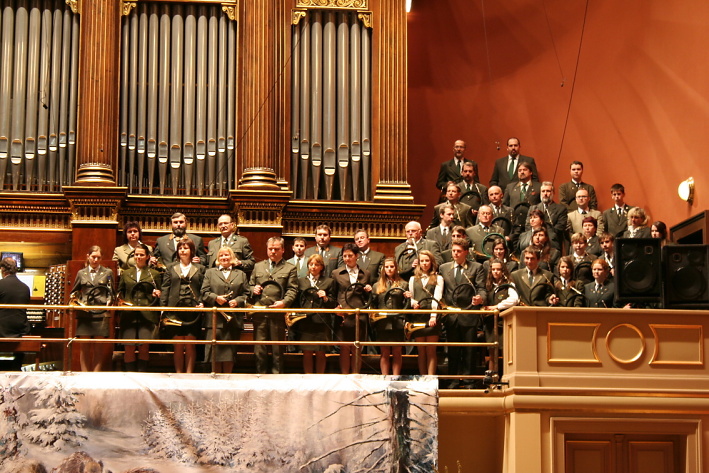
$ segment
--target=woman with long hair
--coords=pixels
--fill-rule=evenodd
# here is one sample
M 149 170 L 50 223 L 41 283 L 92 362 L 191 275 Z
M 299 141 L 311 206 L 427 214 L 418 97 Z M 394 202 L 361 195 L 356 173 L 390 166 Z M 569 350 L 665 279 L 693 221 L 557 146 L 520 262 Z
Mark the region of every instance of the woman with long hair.
M 238 268 L 236 256 L 231 247 L 222 247 L 217 251 L 216 260 L 217 267 L 207 269 L 201 286 L 201 298 L 204 305 L 208 307 L 237 308 L 243 307 L 248 289 L 248 279 L 245 272 Z M 244 327 L 243 313 L 226 313 L 229 319 L 219 312 L 216 316 L 216 330 L 214 330 L 212 313 L 207 313 L 203 320 L 204 326 L 207 330 L 207 338 L 222 341 L 234 341 L 239 340 Z M 237 352 L 237 345 L 217 345 L 214 351 L 215 373 L 229 373 L 233 371 L 234 363 Z M 205 362 L 212 362 L 212 345 L 207 345 L 205 353 Z
M 75 297 L 82 303 L 86 305 L 107 305 L 112 299 L 114 292 L 114 279 L 113 272 L 100 264 L 102 257 L 102 250 L 97 244 L 89 248 L 87 255 L 86 267 L 78 271 L 71 293 Z M 110 312 L 103 310 L 92 310 L 88 311 L 76 310 L 76 317 L 77 321 L 75 333 L 77 337 L 88 338 L 107 338 L 110 333 Z M 109 346 L 105 344 L 80 343 L 80 363 L 82 371 L 100 371 L 102 361 Z
M 519 300 L 519 296 L 511 279 L 510 274 L 504 261 L 494 258 L 489 261 L 490 270 L 487 275 L 486 286 L 488 298 L 485 309 L 503 311 L 518 304 Z M 497 328 L 495 327 L 494 316 L 490 314 L 486 314 L 482 320 L 485 340 L 488 344 L 498 340 L 500 353 L 503 347 L 502 340 L 502 319 L 498 318 Z M 489 348 L 488 365 L 490 370 L 493 366 L 493 349 Z
M 504 262 L 507 268 L 508 273 L 511 273 L 518 269 L 519 264 L 510 253 L 506 241 L 502 238 L 497 237 L 493 239 L 493 257 Z M 483 268 L 486 274 L 489 272 L 490 260 L 483 262 Z
M 151 255 L 147 245 L 140 243 L 134 250 L 133 255 L 135 266 L 129 268 L 122 271 L 119 281 L 118 290 L 119 297 L 135 306 L 148 305 L 148 300 L 152 298 L 159 298 L 163 274 L 147 266 Z M 154 339 L 157 335 L 159 319 L 159 312 L 135 309 L 135 311 L 120 311 L 120 339 Z M 136 345 L 124 343 L 124 359 L 126 371 L 147 371 L 149 359 L 149 343 L 144 343 L 137 345 L 138 349 L 137 362 L 136 361 Z M 135 291 L 136 288 L 147 287 L 147 290 Z
M 555 295 L 550 298 L 550 302 L 552 306 L 565 307 L 584 307 L 584 298 L 583 296 L 584 286 L 583 282 L 574 280 L 574 262 L 572 256 L 564 256 L 559 259 L 556 269 L 558 277 L 554 283 Z
M 298 279 L 301 304 L 304 300 L 303 294 L 307 291 L 315 289 L 316 304 L 324 308 L 333 308 L 337 305 L 336 292 L 336 286 L 334 280 L 324 274 L 325 265 L 324 260 L 320 254 L 313 254 L 307 260 L 308 274 Z M 332 314 L 313 313 L 307 315 L 307 317 L 296 322 L 301 341 L 320 341 L 327 342 L 332 340 Z M 304 345 L 301 347 L 303 354 L 303 368 L 305 373 L 325 373 L 326 367 L 326 354 L 329 347 L 324 345 Z
M 651 226 L 651 238 L 659 238 L 661 247 L 662 247 L 669 243 L 667 227 L 665 223 L 661 221 L 655 221 Z
M 539 267 L 549 271 L 553 271 L 561 255 L 560 251 L 552 247 L 550 242 L 547 228 L 542 227 L 532 232 L 532 245 L 540 249 L 540 258 Z
M 394 288 L 399 288 L 404 291 L 404 298 L 408 288 L 408 283 L 401 278 L 399 274 L 396 259 L 391 256 L 384 259 L 379 279 L 373 286 L 373 309 L 388 309 L 386 298 L 388 291 Z M 377 342 L 401 342 L 405 341 L 404 332 L 404 324 L 402 318 L 399 314 L 387 314 L 387 316 L 373 323 Z M 380 369 L 383 375 L 400 375 L 402 364 L 402 346 L 381 345 Z
M 188 237 L 184 237 L 176 243 L 176 249 L 178 260 L 168 265 L 164 273 L 161 294 L 161 305 L 170 307 L 185 306 L 203 307 L 200 295 L 206 267 L 200 264 L 191 262 L 196 253 L 195 243 Z M 201 335 L 200 312 L 175 311 L 166 318 L 165 328 L 166 336 L 175 340 L 195 340 Z M 196 361 L 196 346 L 192 344 L 183 344 L 175 343 L 173 356 L 176 373 L 193 373 Z
M 411 305 L 413 309 L 438 309 L 438 302 L 443 298 L 443 277 L 437 273 L 437 265 L 434 254 L 427 250 L 421 250 L 418 254 L 419 263 L 409 281 L 409 290 L 406 296 L 411 297 Z M 437 314 L 430 313 L 410 315 L 408 322 L 413 323 L 425 324 L 425 328 L 413 332 L 413 338 L 418 342 L 438 342 L 441 330 Z M 418 367 L 421 375 L 435 375 L 437 368 L 437 359 L 436 346 L 430 346 L 418 345 Z M 419 302 L 428 298 L 434 299 L 423 305 Z

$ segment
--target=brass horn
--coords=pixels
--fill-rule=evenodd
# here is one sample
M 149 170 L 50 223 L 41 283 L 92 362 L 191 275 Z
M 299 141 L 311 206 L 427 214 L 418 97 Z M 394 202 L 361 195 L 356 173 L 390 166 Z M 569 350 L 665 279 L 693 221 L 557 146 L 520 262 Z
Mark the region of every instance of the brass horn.
M 410 339 L 413 334 L 414 333 L 419 330 L 424 329 L 428 327 L 428 323 L 418 323 L 406 322 L 404 326 L 404 331 L 406 339 Z
M 291 327 L 298 322 L 308 317 L 308 314 L 300 313 L 294 313 L 290 312 L 285 314 L 285 321 L 286 325 L 290 328 Z

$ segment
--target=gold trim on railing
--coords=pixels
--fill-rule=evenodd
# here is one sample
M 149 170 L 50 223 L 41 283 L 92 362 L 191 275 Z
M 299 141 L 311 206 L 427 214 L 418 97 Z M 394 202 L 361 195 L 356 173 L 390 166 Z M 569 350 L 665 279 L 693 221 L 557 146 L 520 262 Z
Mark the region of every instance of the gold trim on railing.
M 297 8 L 319 9 L 331 9 L 354 10 L 363 10 L 368 9 L 368 0 L 299 0 L 295 3 Z

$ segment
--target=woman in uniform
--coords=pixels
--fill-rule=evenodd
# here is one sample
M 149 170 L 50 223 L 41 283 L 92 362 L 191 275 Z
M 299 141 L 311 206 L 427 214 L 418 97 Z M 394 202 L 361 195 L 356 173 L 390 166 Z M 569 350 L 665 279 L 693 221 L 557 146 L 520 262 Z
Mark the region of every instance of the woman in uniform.
M 102 251 L 99 246 L 95 245 L 88 249 L 86 267 L 78 271 L 71 294 L 85 305 L 107 305 L 111 302 L 114 292 L 114 279 L 113 272 L 108 268 L 101 266 Z M 103 310 L 93 310 L 89 311 L 77 310 L 76 314 L 77 324 L 75 333 L 77 337 L 88 338 L 107 338 L 110 333 L 110 312 Z M 80 343 L 80 363 L 82 371 L 100 371 L 102 360 L 109 345 L 105 344 Z
M 408 283 L 401 278 L 398 271 L 398 266 L 394 257 L 388 257 L 384 259 L 383 266 L 379 279 L 373 286 L 373 298 L 372 309 L 379 309 L 402 308 L 404 307 L 392 307 L 393 301 L 399 300 L 401 306 L 408 290 Z M 398 314 L 388 314 L 373 323 L 377 342 L 405 342 L 403 318 Z M 383 375 L 400 375 L 402 364 L 402 346 L 393 346 L 381 345 L 380 369 Z M 402 298 L 396 298 L 394 292 L 388 293 L 393 288 L 399 288 L 403 291 Z M 386 303 L 389 296 L 390 303 Z
M 221 247 L 217 253 L 216 261 L 217 267 L 210 268 L 206 271 L 202 285 L 201 292 L 202 303 L 207 307 L 235 308 L 243 306 L 246 298 L 248 279 L 244 271 L 236 267 L 236 257 L 232 247 Z M 215 339 L 221 341 L 239 340 L 244 326 L 243 313 L 225 313 L 216 314 L 216 333 L 213 329 L 213 317 L 211 313 L 204 314 L 204 326 L 207 330 L 207 340 Z M 217 345 L 214 351 L 216 373 L 232 373 L 237 349 L 237 345 Z M 212 345 L 207 345 L 205 355 L 205 362 L 212 362 Z
M 160 290 L 162 283 L 162 274 L 148 266 L 150 253 L 147 245 L 139 243 L 133 252 L 135 266 L 123 270 L 119 279 L 118 292 L 119 298 L 135 306 L 148 305 L 151 298 L 160 298 Z M 120 339 L 153 339 L 157 336 L 159 317 L 160 313 L 156 311 L 120 311 Z M 147 371 L 149 360 L 149 343 L 138 344 L 138 354 L 136 363 L 136 344 L 124 344 L 125 351 L 124 358 L 126 371 Z
M 205 272 L 205 266 L 191 261 L 196 254 L 195 243 L 188 237 L 184 237 L 175 244 L 179 260 L 168 265 L 163 277 L 161 293 L 161 305 L 168 307 L 185 306 L 204 307 L 200 300 L 200 294 Z M 195 340 L 201 335 L 200 312 L 174 311 L 163 320 L 166 336 L 176 340 Z M 182 344 L 176 343 L 174 347 L 174 364 L 177 373 L 193 373 L 196 360 L 196 346 L 191 344 Z

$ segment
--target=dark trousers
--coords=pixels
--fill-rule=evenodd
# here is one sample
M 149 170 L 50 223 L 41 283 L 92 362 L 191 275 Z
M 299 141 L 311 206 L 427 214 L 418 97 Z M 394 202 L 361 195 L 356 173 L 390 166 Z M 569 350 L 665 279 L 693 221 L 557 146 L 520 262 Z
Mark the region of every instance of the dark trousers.
M 254 341 L 285 341 L 285 321 L 283 313 L 266 314 L 262 312 L 253 315 L 254 335 Z M 268 368 L 269 362 L 267 345 L 255 345 L 254 352 L 256 359 L 256 371 L 260 374 L 265 374 L 269 372 Z M 271 348 L 272 354 L 271 373 L 278 374 L 283 372 L 282 355 L 285 347 L 282 345 L 273 345 Z

